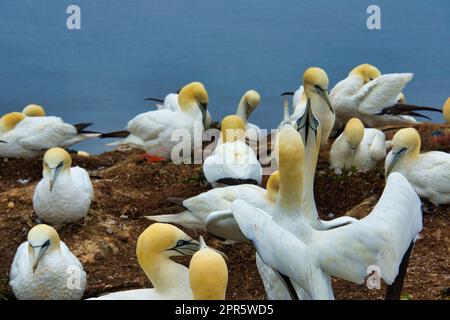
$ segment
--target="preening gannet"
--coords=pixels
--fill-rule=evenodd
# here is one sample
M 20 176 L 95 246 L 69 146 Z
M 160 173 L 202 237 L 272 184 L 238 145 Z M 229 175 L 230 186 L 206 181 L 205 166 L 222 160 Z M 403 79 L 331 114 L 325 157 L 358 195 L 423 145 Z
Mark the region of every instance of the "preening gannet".
M 249 183 L 252 184 L 260 184 L 262 179 L 262 168 L 254 151 L 245 142 L 245 123 L 238 115 L 230 115 L 223 119 L 221 125 L 221 138 L 211 155 L 206 158 L 203 164 L 203 171 L 206 178 L 209 183 L 214 186 L 232 185 Z
M 231 213 L 231 203 L 237 199 L 242 199 L 256 207 L 263 209 L 267 212 L 272 212 L 274 209 L 279 186 L 279 174 L 276 170 L 268 179 L 266 189 L 260 187 L 255 185 L 245 184 L 213 189 L 183 201 L 183 206 L 187 209 L 177 214 L 146 216 L 146 218 L 153 221 L 171 223 L 177 224 L 187 228 L 204 230 L 214 235 L 228 240 L 237 241 L 248 241 L 242 234 Z
M 181 108 L 178 102 L 178 93 L 168 93 L 164 99 L 154 98 L 147 98 L 144 100 L 154 101 L 160 103 L 155 104 L 158 110 L 167 109 L 172 111 L 177 112 L 181 110 Z M 212 118 L 210 113 L 207 109 L 206 112 L 206 128 L 210 128 L 212 123 Z
M 350 170 L 354 168 L 359 172 L 366 172 L 375 168 L 378 161 L 384 159 L 386 155 L 386 147 L 385 136 L 382 131 L 372 128 L 365 129 L 363 123 L 357 118 L 352 118 L 347 123 L 343 132 L 334 142 L 330 151 L 330 168 L 334 169 L 336 174 L 341 174 L 343 170 Z
M 51 116 L 41 117 L 40 116 L 26 117 L 23 113 L 14 112 L 9 114 L 4 115 L 0 121 L 2 127 L 4 131 L 0 136 L 1 140 L 5 141 L 5 144 L 0 145 L 0 157 L 13 158 L 32 158 L 41 155 L 48 149 L 55 147 L 60 147 L 65 148 L 77 143 L 85 140 L 99 137 L 100 133 L 85 130 L 90 124 L 83 124 L 71 125 L 66 123 L 60 118 Z
M 450 154 L 438 151 L 433 151 L 420 154 L 421 142 L 420 136 L 416 129 L 412 128 L 406 128 L 398 131 L 394 136 L 392 142 L 392 149 L 387 156 L 385 162 L 386 178 L 393 172 L 399 172 L 404 175 L 420 197 L 429 199 L 433 204 L 446 204 L 450 203 Z
M 330 99 L 336 111 L 336 124 L 335 128 L 343 127 L 351 118 L 356 117 L 360 119 L 366 127 L 379 127 L 387 125 L 399 125 L 418 122 L 410 116 L 425 117 L 415 112 L 419 110 L 438 111 L 437 109 L 426 107 L 421 107 L 409 105 L 397 104 L 401 91 L 413 77 L 413 73 L 397 73 L 381 75 L 381 72 L 374 66 L 367 64 L 363 64 L 354 68 L 346 78 L 335 85 L 330 94 Z
M 258 136 L 260 132 L 260 128 L 256 125 L 248 122 L 248 119 L 253 111 L 257 108 L 260 103 L 261 98 L 258 92 L 254 90 L 249 90 L 245 92 L 240 101 L 238 107 L 236 111 L 236 115 L 242 119 L 246 125 L 245 130 L 254 130 Z
M 130 290 L 107 294 L 94 299 L 107 300 L 192 300 L 193 298 L 189 282 L 189 270 L 184 266 L 169 259 L 175 256 L 192 255 L 199 250 L 199 243 L 191 238 L 178 228 L 170 224 L 154 223 L 147 228 L 139 237 L 137 242 L 136 253 L 139 264 L 153 285 L 154 288 Z
M 450 96 L 446 101 L 443 108 L 443 115 L 445 120 L 449 125 L 450 123 Z
M 228 270 L 227 265 L 222 255 L 218 252 L 208 247 L 201 236 L 200 239 L 200 250 L 192 256 L 189 266 L 189 277 L 190 285 L 193 295 L 194 300 L 225 300 L 226 291 L 228 282 Z
M 25 116 L 30 117 L 45 117 L 46 115 L 46 113 L 43 107 L 39 105 L 34 104 L 30 104 L 25 107 L 22 112 Z
M 27 241 L 21 244 L 18 248 L 11 267 L 9 284 L 16 298 L 20 300 L 79 300 L 83 295 L 86 285 L 86 274 L 83 269 L 82 265 L 65 244 L 59 237 L 55 229 L 45 224 L 40 224 L 35 226 L 28 232 Z
M 305 219 L 298 220 L 303 226 L 304 236 L 295 233 L 278 223 L 262 210 L 254 208 L 241 200 L 234 201 L 232 205 L 232 211 L 242 231 L 254 245 L 263 262 L 286 277 L 299 286 L 313 299 L 334 299 L 329 276 L 330 275 L 360 284 L 364 283 L 368 266 L 376 266 L 380 268 L 381 276 L 387 284 L 392 284 L 398 274 L 401 261 L 411 244 L 417 237 L 422 228 L 422 222 L 421 201 L 405 177 L 398 173 L 393 173 L 388 179 L 385 189 L 379 201 L 371 214 L 356 222 L 339 228 L 323 231 L 317 231 L 311 228 Z
M 33 198 L 33 207 L 39 219 L 49 224 L 57 225 L 74 222 L 85 217 L 90 207 L 91 202 L 94 197 L 93 189 L 89 175 L 85 170 L 79 167 L 71 167 L 72 160 L 70 155 L 64 149 L 58 148 L 52 148 L 45 153 L 43 160 L 43 178 L 36 187 Z
M 180 142 L 176 138 L 172 139 L 172 135 L 174 131 L 179 130 L 181 135 L 189 134 L 189 138 L 194 139 L 201 139 L 201 134 L 195 135 L 194 129 L 197 125 L 201 131 L 206 127 L 206 112 L 208 101 L 208 94 L 204 86 L 199 82 L 192 82 L 181 89 L 178 95 L 178 102 L 181 110 L 175 111 L 163 109 L 139 114 L 133 119 L 128 122 L 127 131 L 114 132 L 102 135 L 102 138 L 127 136 L 120 144 L 128 145 L 145 151 L 152 156 L 167 158 L 171 158 L 172 149 Z M 202 141 L 189 141 L 192 148 L 202 148 Z M 192 156 L 182 154 L 182 159 Z

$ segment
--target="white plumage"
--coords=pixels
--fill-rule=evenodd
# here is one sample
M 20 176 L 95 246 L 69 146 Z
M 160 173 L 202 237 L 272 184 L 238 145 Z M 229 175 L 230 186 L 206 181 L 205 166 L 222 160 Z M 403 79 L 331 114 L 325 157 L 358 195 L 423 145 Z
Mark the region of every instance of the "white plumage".
M 392 174 L 378 203 L 370 215 L 357 222 L 338 228 L 325 231 L 315 231 L 300 214 L 299 220 L 303 225 L 306 234 L 294 234 L 274 221 L 271 216 L 259 209 L 254 208 L 240 199 L 233 202 L 232 211 L 242 231 L 248 239 L 252 241 L 265 264 L 270 266 L 288 277 L 301 287 L 314 299 L 334 299 L 328 275 L 332 275 L 350 281 L 361 284 L 367 275 L 366 271 L 368 266 L 375 265 L 380 266 L 382 278 L 389 284 L 394 281 L 401 261 L 411 242 L 415 240 L 422 228 L 421 202 L 407 180 L 400 174 Z

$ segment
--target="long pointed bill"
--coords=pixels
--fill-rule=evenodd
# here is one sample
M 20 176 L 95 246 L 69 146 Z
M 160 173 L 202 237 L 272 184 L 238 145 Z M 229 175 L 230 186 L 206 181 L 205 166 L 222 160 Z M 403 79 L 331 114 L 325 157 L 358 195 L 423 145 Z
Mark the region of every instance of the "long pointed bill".
M 50 169 L 50 192 L 51 192 L 56 181 L 60 173 L 63 166 L 62 165 L 58 165 L 56 168 Z
M 207 111 L 206 113 L 207 107 L 207 103 L 201 103 L 200 102 L 199 107 L 202 113 L 202 119 L 205 130 L 207 126 Z
M 386 169 L 385 177 L 387 178 L 395 166 L 401 158 L 405 153 L 407 149 L 406 148 L 402 148 L 397 152 L 393 152 L 392 157 Z
M 321 87 L 317 86 L 316 87 L 317 91 L 320 96 L 324 99 L 330 110 L 333 114 L 335 112 L 333 107 L 332 106 L 331 101 L 329 99 L 328 93 L 327 91 L 322 89 Z
M 46 252 L 48 248 L 48 245 L 44 245 L 42 246 L 38 246 L 32 247 L 32 266 L 33 274 L 34 274 L 41 260 Z
M 213 248 L 209 247 L 206 243 L 203 237 L 201 236 L 200 235 L 199 242 L 200 246 L 200 250 L 208 248 L 209 249 L 219 254 L 227 261 L 229 260 L 225 253 L 222 252 Z
M 313 133 L 313 137 L 315 140 L 317 136 L 317 132 L 319 125 L 319 121 L 314 115 L 312 111 L 311 102 L 310 98 L 307 101 L 306 109 L 302 116 L 296 121 L 297 130 L 300 134 L 303 140 L 305 146 L 306 145 L 307 145 L 309 134 L 310 129 L 311 129 Z
M 198 241 L 191 239 L 193 240 L 186 241 L 182 241 L 182 243 L 180 244 L 178 244 L 174 247 L 169 250 L 171 250 L 175 251 L 182 255 L 192 255 L 200 249 L 200 245 Z

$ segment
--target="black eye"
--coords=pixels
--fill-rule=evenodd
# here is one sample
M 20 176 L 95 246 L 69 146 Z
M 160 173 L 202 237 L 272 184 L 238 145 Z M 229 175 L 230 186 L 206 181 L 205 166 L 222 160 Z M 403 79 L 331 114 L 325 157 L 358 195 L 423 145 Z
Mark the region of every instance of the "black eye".
M 185 241 L 183 240 L 178 240 L 176 246 L 179 246 L 177 247 L 184 245 L 185 243 Z

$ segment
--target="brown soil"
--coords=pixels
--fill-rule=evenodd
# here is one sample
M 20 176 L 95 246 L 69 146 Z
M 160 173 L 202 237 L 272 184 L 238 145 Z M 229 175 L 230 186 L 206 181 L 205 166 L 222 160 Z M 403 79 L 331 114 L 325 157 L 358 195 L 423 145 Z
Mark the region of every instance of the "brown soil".
M 168 197 L 191 197 L 209 189 L 203 178 L 201 166 L 176 165 L 166 162 L 149 164 L 138 151 L 115 151 L 87 158 L 73 155 L 73 163 L 89 170 L 95 191 L 95 198 L 86 221 L 65 226 L 58 230 L 61 238 L 71 249 L 83 264 L 88 276 L 88 286 L 85 294 L 86 298 L 107 292 L 152 286 L 139 266 L 135 254 L 136 238 L 151 222 L 142 217 L 148 215 L 176 213 L 183 208 L 168 201 Z M 13 295 L 8 285 L 10 265 L 18 245 L 26 239 L 27 231 L 37 222 L 32 207 L 33 190 L 41 175 L 42 159 L 28 160 L 0 160 L 0 285 L 0 298 L 12 299 Z M 450 254 L 450 205 L 437 207 L 424 201 L 424 229 L 412 253 L 403 292 L 405 298 L 420 299 L 448 299 L 450 295 L 450 274 L 449 270 Z M 328 219 L 328 215 L 341 216 L 365 200 L 363 207 L 370 210 L 379 197 L 384 187 L 383 164 L 377 170 L 368 174 L 354 174 L 337 177 L 328 169 L 326 151 L 320 157 L 316 179 L 316 200 L 322 219 Z M 227 292 L 227 299 L 265 299 L 265 292 L 254 263 L 254 249 L 247 244 L 227 245 L 206 234 L 207 243 L 227 254 L 230 279 Z M 336 299 L 383 299 L 385 290 L 369 290 L 363 285 L 357 285 L 338 279 L 332 279 Z M 437 126 L 421 126 L 420 130 L 423 142 L 423 150 L 438 149 L 449 152 L 450 145 L 438 146 L 430 134 Z M 190 236 L 197 237 L 200 233 L 185 229 Z M 176 260 L 186 265 L 189 259 L 181 258 Z

